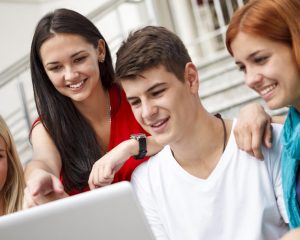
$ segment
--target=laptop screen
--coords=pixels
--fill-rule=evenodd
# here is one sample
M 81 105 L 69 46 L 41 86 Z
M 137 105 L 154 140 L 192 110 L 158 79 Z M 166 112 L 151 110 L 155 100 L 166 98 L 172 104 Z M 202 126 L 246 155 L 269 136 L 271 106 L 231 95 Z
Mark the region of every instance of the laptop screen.
M 139 240 L 154 240 L 153 235 L 137 199 L 129 182 L 121 182 L 106 187 L 83 193 L 26 210 L 0 217 L 0 239 L 7 240 L 19 240 L 23 239 L 34 240 L 65 240 L 69 239 L 76 240 L 81 240 L 85 239 L 92 240 L 118 240 L 122 239 Z

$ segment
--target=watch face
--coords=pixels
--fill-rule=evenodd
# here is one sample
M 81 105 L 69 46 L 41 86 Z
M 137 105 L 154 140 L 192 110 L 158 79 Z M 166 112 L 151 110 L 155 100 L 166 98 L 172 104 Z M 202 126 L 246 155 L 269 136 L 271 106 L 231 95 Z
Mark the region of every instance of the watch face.
M 134 134 L 130 135 L 131 140 L 132 139 L 136 139 L 134 140 L 138 141 L 139 145 L 139 152 L 136 156 L 135 154 L 134 157 L 136 159 L 143 159 L 145 156 L 147 152 L 147 151 L 146 134 L 142 133 L 138 133 L 140 134 Z
M 137 140 L 141 138 L 146 138 L 146 135 L 143 133 L 140 133 L 136 134 L 131 134 L 130 138 L 133 139 L 137 139 Z

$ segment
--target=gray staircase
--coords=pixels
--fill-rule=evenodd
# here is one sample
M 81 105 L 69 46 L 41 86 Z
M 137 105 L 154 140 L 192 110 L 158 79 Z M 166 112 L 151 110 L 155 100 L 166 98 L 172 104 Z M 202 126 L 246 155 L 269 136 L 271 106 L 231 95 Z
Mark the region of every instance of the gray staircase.
M 221 52 L 219 56 L 212 62 L 203 64 L 198 67 L 200 80 L 199 94 L 203 104 L 209 112 L 214 113 L 220 112 L 224 117 L 231 118 L 238 117 L 239 109 L 243 106 L 252 102 L 257 102 L 264 106 L 267 112 L 272 115 L 279 115 L 287 113 L 287 108 L 284 108 L 272 111 L 268 109 L 266 105 L 256 92 L 250 89 L 245 85 L 243 73 L 238 70 L 231 56 L 224 52 Z
M 258 95 L 244 84 L 243 73 L 239 72 L 232 59 L 229 55 L 221 52 L 213 61 L 203 63 L 198 66 L 200 81 L 199 94 L 203 104 L 209 112 L 214 113 L 220 112 L 225 118 L 233 118 L 238 116 L 239 110 L 244 105 L 254 101 L 259 102 L 268 109 Z M 30 121 L 31 122 L 37 117 L 30 79 L 27 72 L 23 80 L 7 84 L 0 89 L 1 99 L 6 99 L 3 105 L 1 102 L 0 111 L 10 127 L 15 140 L 23 163 L 30 160 L 32 151 L 29 139 L 29 128 L 22 105 L 20 93 L 13 92 L 11 88 L 15 88 L 20 84 L 26 85 L 25 96 L 28 108 L 28 112 Z M 284 108 L 276 111 L 267 111 L 273 115 L 285 114 L 288 109 Z
M 17 149 L 23 164 L 30 160 L 32 155 L 32 148 L 29 139 L 29 133 L 31 124 L 37 117 L 33 94 L 29 65 L 29 55 L 26 55 L 6 69 L 0 72 L 0 113 L 7 123 L 11 131 L 17 146 Z M 87 16 L 96 26 L 100 28 L 102 33 L 106 38 L 110 46 L 113 58 L 118 47 L 124 36 L 131 30 L 145 24 L 155 25 L 154 15 L 150 13 L 153 12 L 153 6 L 151 2 L 141 1 L 115 0 L 111 0 L 100 4 L 99 1 L 99 6 L 90 12 Z M 128 25 L 121 21 L 126 14 L 129 8 L 133 17 L 141 16 L 142 18 L 135 22 L 136 25 Z M 115 26 L 111 32 L 111 25 Z M 145 10 L 141 15 L 140 10 Z
M 224 49 L 224 45 L 221 45 L 212 55 L 206 55 L 204 59 L 194 59 L 199 71 L 200 83 L 199 93 L 203 104 L 209 112 L 214 113 L 220 112 L 224 117 L 229 118 L 237 117 L 240 108 L 249 102 L 257 101 L 265 105 L 256 93 L 245 86 L 243 74 L 239 72 L 233 60 Z M 28 54 L 7 69 L 0 73 L 0 113 L 8 123 L 15 140 L 21 160 L 24 163 L 31 159 L 32 150 L 29 140 L 29 133 L 30 125 L 37 116 L 33 96 L 29 67 Z M 113 21 L 117 21 L 117 26 L 113 32 L 109 27 L 106 31 L 116 33 L 108 39 L 113 58 L 118 47 L 123 38 L 129 31 L 134 29 L 141 25 L 154 25 L 157 23 L 155 19 L 151 19 L 150 16 L 155 17 L 154 8 L 149 10 L 146 14 L 140 14 L 142 18 L 140 22 L 137 22 L 137 26 L 130 26 L 130 30 L 122 21 L 121 9 L 125 5 L 129 5 L 136 8 L 138 12 L 150 6 L 146 1 L 112 0 L 90 13 L 88 17 L 100 28 L 107 26 Z M 269 111 L 270 114 L 275 115 L 286 113 L 287 109 L 283 108 L 276 111 Z M 243 5 L 242 0 L 239 0 L 239 5 Z M 222 34 L 225 29 L 221 30 L 218 34 Z M 150 19 L 144 19 L 147 14 Z M 154 1 L 157 3 L 161 1 Z M 218 3 L 218 1 L 213 2 Z

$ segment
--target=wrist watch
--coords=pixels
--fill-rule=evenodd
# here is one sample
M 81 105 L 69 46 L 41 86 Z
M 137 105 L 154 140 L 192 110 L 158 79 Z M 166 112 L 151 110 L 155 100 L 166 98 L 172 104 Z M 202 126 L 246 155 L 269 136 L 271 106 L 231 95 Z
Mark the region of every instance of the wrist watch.
M 143 159 L 145 156 L 147 152 L 146 135 L 142 133 L 137 133 L 139 134 L 132 134 L 130 135 L 130 139 L 134 139 L 138 141 L 139 145 L 139 150 L 138 154 L 133 156 L 136 159 Z

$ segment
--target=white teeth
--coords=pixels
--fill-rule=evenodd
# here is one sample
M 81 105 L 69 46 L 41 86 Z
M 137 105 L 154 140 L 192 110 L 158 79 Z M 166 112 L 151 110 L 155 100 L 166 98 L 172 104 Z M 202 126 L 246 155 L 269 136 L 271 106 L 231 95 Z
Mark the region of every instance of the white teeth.
M 72 88 L 78 88 L 82 86 L 84 82 L 85 81 L 82 81 L 76 84 L 70 84 L 69 87 Z
M 164 123 L 164 120 L 160 121 L 156 123 L 151 125 L 153 127 L 157 127 Z
M 271 91 L 276 88 L 276 84 L 272 84 L 274 85 L 269 86 L 264 89 L 260 91 L 261 95 L 265 95 Z

